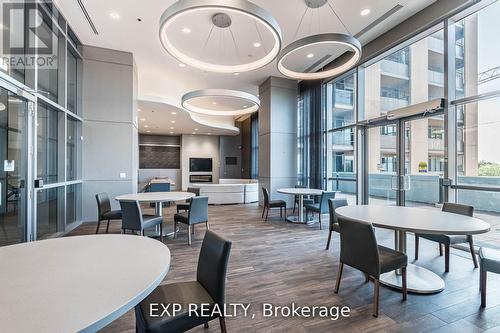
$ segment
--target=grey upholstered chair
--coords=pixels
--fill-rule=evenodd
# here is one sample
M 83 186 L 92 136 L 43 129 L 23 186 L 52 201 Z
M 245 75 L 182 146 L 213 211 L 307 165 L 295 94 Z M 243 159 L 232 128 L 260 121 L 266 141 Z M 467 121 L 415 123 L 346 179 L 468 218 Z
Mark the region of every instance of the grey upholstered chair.
M 208 322 L 219 317 L 221 332 L 226 333 L 225 318 L 216 316 L 210 317 L 203 317 L 189 314 L 189 304 L 207 304 L 218 305 L 222 310 L 225 300 L 225 284 L 227 268 L 231 247 L 231 242 L 219 236 L 211 231 L 207 231 L 202 244 L 197 267 L 197 277 L 196 281 L 179 282 L 160 285 L 135 308 L 136 326 L 137 333 L 183 332 L 203 324 L 208 328 Z M 169 304 L 182 304 L 181 311 L 175 314 L 151 317 L 150 312 L 150 304 L 161 304 L 165 306 Z
M 286 202 L 283 200 L 270 200 L 269 198 L 269 194 L 268 190 L 264 187 L 262 187 L 263 196 L 264 202 L 264 206 L 262 214 L 262 218 L 264 218 L 264 213 L 265 215 L 265 221 L 267 221 L 268 217 L 269 210 L 273 208 L 279 208 L 280 210 L 280 218 L 283 218 L 283 208 L 285 212 L 285 220 L 287 215 L 286 208 Z
M 331 240 L 332 234 L 334 231 L 340 233 L 340 229 L 335 212 L 335 209 L 341 207 L 349 205 L 346 199 L 330 199 L 328 200 L 329 208 L 329 233 L 326 246 L 326 251 L 327 249 L 328 251 Z
M 440 255 L 443 256 L 442 245 L 444 245 L 445 251 L 445 272 L 449 272 L 450 258 L 450 245 L 464 243 L 469 243 L 470 250 L 474 265 L 476 269 L 478 266 L 477 260 L 474 249 L 474 245 L 472 235 L 443 235 L 421 234 L 415 234 L 415 260 L 418 260 L 419 248 L 419 238 L 423 238 L 440 243 L 439 246 Z M 469 216 L 473 216 L 474 209 L 472 206 L 452 203 L 444 203 L 442 210 L 443 212 L 447 212 Z
M 148 191 L 151 192 L 170 192 L 171 190 L 171 184 L 168 182 L 151 182 L 149 185 Z M 170 202 L 163 202 L 165 203 L 161 203 L 162 207 L 170 207 Z M 156 203 L 150 203 L 150 207 L 155 207 Z
M 314 199 L 311 198 L 307 196 L 304 196 L 303 201 L 303 203 L 304 205 L 309 204 L 314 204 Z M 295 194 L 294 199 L 293 214 L 295 214 L 295 209 L 299 204 L 299 196 Z M 307 188 L 307 186 L 301 185 L 295 185 L 295 188 Z
M 177 224 L 180 223 L 186 224 L 188 227 L 188 245 L 191 245 L 191 235 L 194 234 L 194 225 L 196 224 L 205 223 L 207 230 L 209 229 L 208 218 L 208 197 L 204 196 L 200 196 L 191 198 L 188 211 L 183 213 L 179 213 L 174 215 L 174 239 L 177 235 Z
M 177 209 L 177 213 L 179 213 L 182 211 L 188 211 L 189 209 L 190 199 L 188 199 L 184 202 L 186 203 L 181 203 L 177 204 L 176 209 Z M 192 193 L 194 193 L 196 197 L 200 196 L 200 188 L 188 187 L 187 190 L 187 192 Z
M 98 221 L 96 230 L 96 234 L 99 232 L 100 224 L 102 220 L 107 220 L 106 233 L 108 233 L 110 220 L 122 220 L 122 214 L 121 210 L 111 210 L 111 206 L 109 198 L 107 193 L 100 193 L 95 195 L 97 203 L 98 209 Z
M 145 235 L 144 230 L 159 225 L 160 233 L 160 241 L 164 242 L 163 241 L 163 230 L 162 226 L 163 222 L 163 216 L 142 214 L 140 206 L 137 201 L 120 201 L 120 205 L 122 210 L 122 230 L 124 234 L 128 231 L 140 232 L 143 236 Z
M 484 307 L 486 306 L 487 272 L 492 272 L 500 275 L 500 251 L 488 248 L 481 247 L 479 252 L 480 262 L 480 280 L 481 302 L 481 306 Z
M 362 271 L 365 275 L 367 283 L 370 276 L 374 281 L 374 289 L 373 316 L 378 317 L 379 301 L 379 279 L 381 274 L 399 269 L 402 271 L 402 288 L 403 300 L 407 300 L 407 281 L 406 276 L 407 258 L 406 254 L 398 252 L 392 249 L 378 245 L 372 224 L 341 217 L 338 217 L 340 232 L 341 243 L 340 260 L 335 289 L 335 293 L 338 293 L 344 265 L 347 265 Z
M 330 199 L 334 199 L 335 197 L 335 192 L 331 191 L 323 191 L 322 195 L 321 195 L 319 203 L 309 204 L 305 205 L 306 213 L 306 221 L 308 221 L 308 213 L 311 212 L 315 212 L 319 214 L 319 225 L 321 230 L 322 228 L 322 224 L 321 215 L 329 212 L 328 200 Z

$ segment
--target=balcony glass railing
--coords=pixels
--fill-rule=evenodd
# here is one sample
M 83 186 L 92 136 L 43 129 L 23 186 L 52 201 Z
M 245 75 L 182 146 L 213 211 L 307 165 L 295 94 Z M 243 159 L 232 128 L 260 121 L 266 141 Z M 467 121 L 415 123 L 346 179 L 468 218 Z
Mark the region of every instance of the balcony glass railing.
M 381 111 L 386 111 L 393 110 L 408 106 L 409 105 L 409 101 L 404 99 L 399 99 L 388 97 L 381 97 L 381 103 L 380 105 Z
M 444 73 L 437 71 L 429 69 L 428 72 L 428 82 L 431 84 L 442 86 L 444 85 Z
M 432 36 L 428 38 L 428 48 L 433 51 L 440 53 L 443 53 L 444 51 L 444 41 L 441 39 Z
M 353 106 L 354 95 L 353 91 L 345 90 L 335 89 L 335 105 L 352 106 Z
M 386 74 L 391 74 L 396 75 L 400 77 L 409 78 L 409 66 L 406 64 L 389 60 L 385 59 L 381 61 L 381 71 Z

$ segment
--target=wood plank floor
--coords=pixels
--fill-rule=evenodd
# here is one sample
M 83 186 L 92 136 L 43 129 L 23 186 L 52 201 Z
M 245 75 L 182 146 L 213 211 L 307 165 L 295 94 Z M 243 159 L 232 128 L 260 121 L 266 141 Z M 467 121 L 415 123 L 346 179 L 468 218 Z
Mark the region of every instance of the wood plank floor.
M 378 318 L 372 318 L 373 283 L 365 283 L 363 274 L 349 267 L 345 268 L 340 293 L 335 296 L 333 289 L 338 266 L 339 236 L 335 234 L 329 251 L 325 250 L 327 230 L 326 221 L 323 230 L 319 230 L 318 225 L 305 226 L 286 223 L 279 219 L 279 212 L 270 213 L 274 216 L 266 223 L 260 218 L 261 209 L 256 205 L 209 206 L 211 228 L 216 232 L 233 241 L 226 288 L 226 301 L 234 303 L 251 303 L 256 318 L 242 317 L 227 319 L 228 332 L 455 332 L 500 332 L 500 276 L 493 274 L 488 275 L 488 307 L 481 310 L 478 286 L 479 270 L 474 268 L 469 254 L 452 249 L 450 273 L 444 274 L 444 257 L 439 257 L 436 243 L 421 240 L 421 252 L 418 264 L 430 269 L 443 277 L 446 283 L 445 291 L 432 295 L 421 295 L 409 294 L 407 302 L 401 302 L 401 293 L 381 286 L 380 301 L 380 314 Z M 171 268 L 163 283 L 194 279 L 198 255 L 204 233 L 204 225 L 196 227 L 193 245 L 188 247 L 185 230 L 181 230 L 178 239 L 165 240 L 172 253 Z M 318 318 L 263 318 L 259 310 L 262 303 L 272 303 L 276 305 L 288 305 L 294 302 L 299 305 L 350 306 L 351 317 L 335 321 Z M 135 316 L 131 311 L 104 329 L 103 332 L 135 332 Z M 377 235 L 380 244 L 393 247 L 393 234 L 378 228 Z M 70 235 L 94 234 L 96 224 L 88 223 L 74 230 Z M 173 207 L 165 208 L 165 228 L 172 228 Z M 208 330 L 198 326 L 193 332 L 219 332 L 218 322 L 213 321 Z M 413 260 L 413 236 L 408 236 L 409 260 Z M 113 222 L 109 232 L 120 233 L 120 222 Z M 100 226 L 103 233 L 106 226 Z

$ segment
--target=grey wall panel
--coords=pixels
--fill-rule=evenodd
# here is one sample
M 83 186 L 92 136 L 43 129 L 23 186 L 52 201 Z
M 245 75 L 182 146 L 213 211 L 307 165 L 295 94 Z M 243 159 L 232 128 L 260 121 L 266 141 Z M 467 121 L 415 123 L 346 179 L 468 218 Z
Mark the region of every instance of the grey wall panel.
M 241 167 L 242 173 L 241 177 L 244 179 L 250 179 L 251 161 L 251 117 L 242 122 L 241 127 L 241 147 L 242 145 L 241 154 Z
M 82 222 L 97 221 L 97 204 L 95 198 L 95 194 L 103 192 L 108 193 L 112 207 L 112 209 L 120 209 L 119 202 L 114 199 L 117 196 L 121 194 L 134 192 L 133 184 L 129 181 L 114 180 L 98 181 L 90 181 L 86 180 L 83 184 L 82 189 Z M 115 221 L 116 224 L 121 222 Z
M 242 154 L 241 149 L 241 128 L 240 130 L 240 134 L 235 136 L 220 136 L 219 144 L 220 158 L 220 178 L 225 178 L 238 179 L 242 178 L 241 165 Z M 230 159 L 236 158 L 236 164 L 232 164 L 228 165 L 226 160 L 229 156 Z

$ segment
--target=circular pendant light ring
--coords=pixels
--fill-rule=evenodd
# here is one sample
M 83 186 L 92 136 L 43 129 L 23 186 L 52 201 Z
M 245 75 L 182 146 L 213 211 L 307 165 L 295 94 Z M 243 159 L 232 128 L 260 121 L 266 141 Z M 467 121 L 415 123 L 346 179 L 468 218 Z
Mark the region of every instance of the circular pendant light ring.
M 179 61 L 193 67 L 207 71 L 225 73 L 239 73 L 254 70 L 262 67 L 273 61 L 277 56 L 281 48 L 282 32 L 275 18 L 269 12 L 247 0 L 179 0 L 165 10 L 161 17 L 159 33 L 160 41 L 167 52 Z M 177 48 L 169 38 L 167 32 L 168 27 L 176 20 L 190 13 L 207 9 L 213 9 L 216 14 L 218 11 L 231 12 L 247 16 L 257 21 L 271 33 L 274 42 L 272 46 L 265 56 L 251 62 L 232 65 L 225 65 L 208 62 L 189 56 Z
M 361 57 L 362 49 L 361 43 L 355 38 L 349 35 L 334 33 L 327 33 L 310 36 L 300 39 L 290 44 L 282 50 L 278 56 L 277 67 L 280 72 L 287 77 L 299 80 L 309 80 L 322 79 L 338 75 L 348 70 L 357 64 Z M 284 65 L 284 61 L 295 52 L 307 47 L 309 47 L 321 44 L 342 45 L 348 47 L 353 54 L 347 61 L 340 65 L 324 71 L 314 72 L 302 72 L 291 70 Z
M 189 92 L 182 96 L 181 103 L 182 107 L 191 112 L 208 115 L 221 116 L 237 116 L 256 112 L 260 107 L 260 100 L 257 96 L 241 91 L 225 89 L 203 89 Z M 217 105 L 216 101 L 218 98 L 240 100 L 241 107 L 234 107 L 230 109 L 223 110 L 219 107 L 207 107 L 196 105 L 195 101 L 198 99 L 209 99 L 213 101 L 212 104 Z

